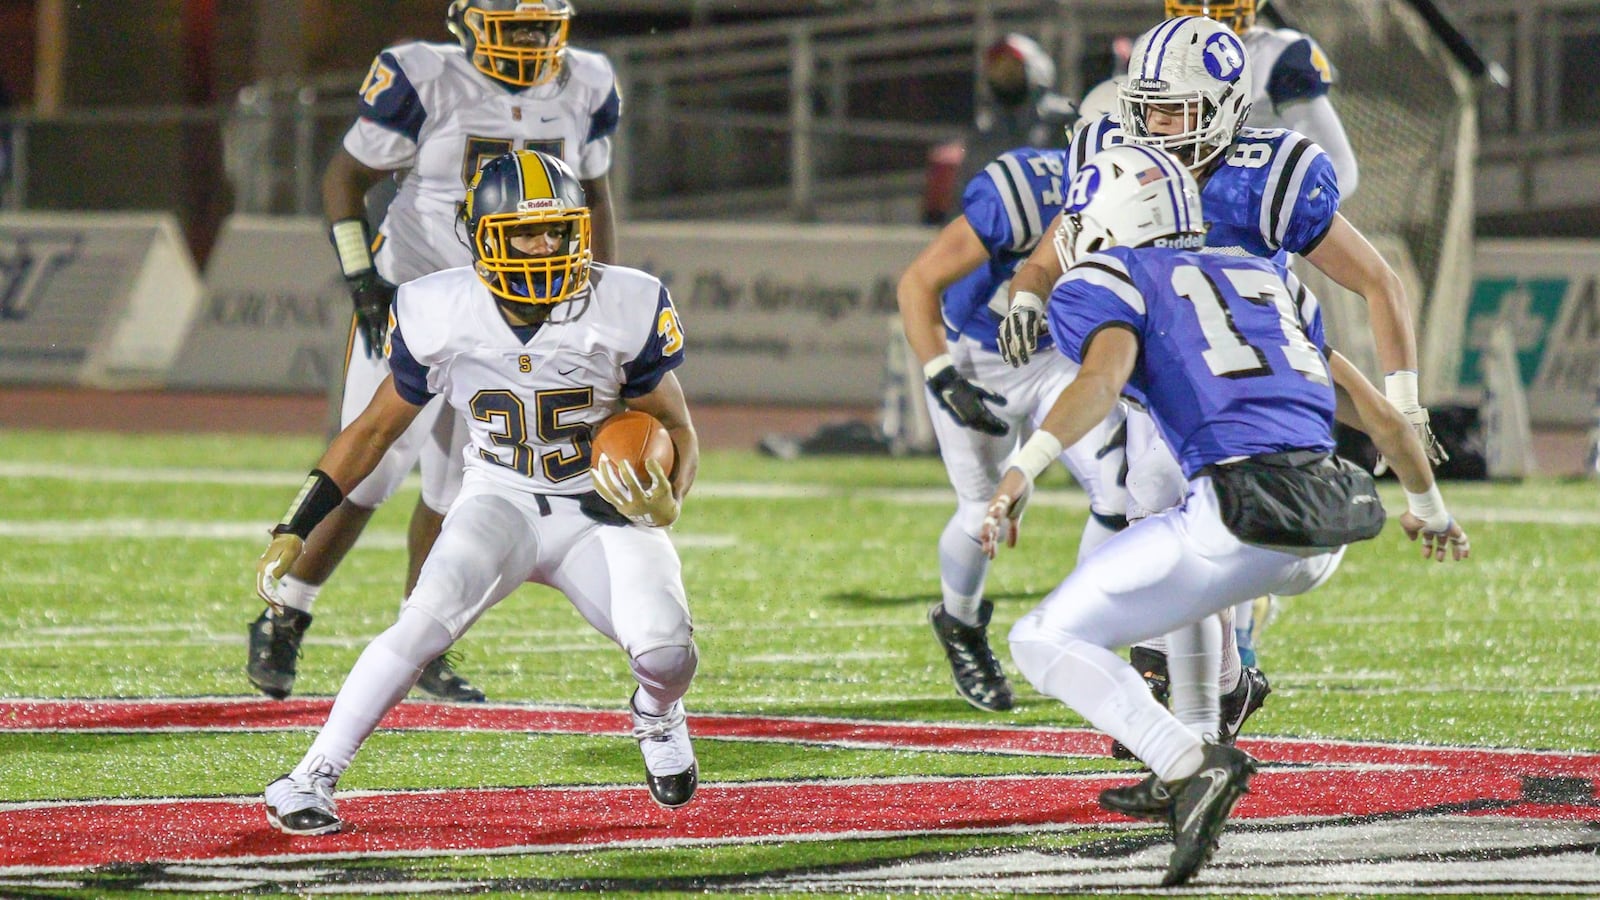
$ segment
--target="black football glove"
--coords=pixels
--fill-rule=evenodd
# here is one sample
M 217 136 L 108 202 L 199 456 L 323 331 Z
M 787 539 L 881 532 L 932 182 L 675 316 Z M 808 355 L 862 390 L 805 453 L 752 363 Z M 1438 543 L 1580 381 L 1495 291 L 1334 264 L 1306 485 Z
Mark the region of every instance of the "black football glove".
M 1009 426 L 998 418 L 984 403 L 989 402 L 1002 407 L 1008 402 L 1003 396 L 983 388 L 963 378 L 952 365 L 947 364 L 927 378 L 927 383 L 938 403 L 959 423 L 965 427 L 987 434 L 998 436 L 1008 434 Z
M 364 343 L 366 354 L 369 358 L 382 358 L 390 312 L 397 288 L 372 271 L 345 278 L 353 302 L 357 329 Z

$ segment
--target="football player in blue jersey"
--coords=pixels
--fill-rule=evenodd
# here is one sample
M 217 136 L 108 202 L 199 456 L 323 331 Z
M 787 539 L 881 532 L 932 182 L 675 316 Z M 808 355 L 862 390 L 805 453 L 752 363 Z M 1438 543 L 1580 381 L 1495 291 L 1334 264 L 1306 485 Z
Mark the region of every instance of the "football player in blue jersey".
M 455 43 L 413 41 L 386 48 L 375 59 L 360 90 L 356 118 L 323 173 L 322 194 L 330 235 L 356 311 L 344 377 L 341 424 L 350 425 L 390 372 L 382 348 L 395 285 L 447 268 L 471 264 L 472 254 L 456 227 L 456 215 L 468 184 L 483 163 L 513 149 L 531 148 L 562 159 L 580 178 L 593 217 L 592 251 L 597 262 L 615 261 L 616 243 L 608 174 L 621 107 L 613 70 L 606 56 L 567 44 L 573 6 L 566 0 L 452 0 L 445 15 Z M 318 529 L 280 589 L 279 608 L 266 610 L 250 625 L 247 677 L 263 693 L 278 699 L 292 692 L 300 646 L 321 588 L 353 546 L 375 511 L 420 464 L 422 489 L 409 524 L 406 590 L 408 595 L 441 528 L 443 513 L 460 488 L 466 428 L 442 402 L 434 401 L 375 470 Z M 486 696 L 442 658 L 429 663 L 418 682 L 419 689 L 444 701 L 483 701 Z M 381 180 L 402 174 L 398 190 L 374 236 L 363 217 L 363 194 Z
M 1211 856 L 1227 818 L 1256 768 L 1250 755 L 1216 739 L 1220 728 L 1216 680 L 1221 643 L 1219 612 L 1262 593 L 1303 594 L 1331 578 L 1348 544 L 1378 535 L 1385 515 L 1370 474 L 1333 456 L 1335 418 L 1364 429 L 1391 461 L 1407 496 L 1401 527 L 1433 560 L 1465 559 L 1470 551 L 1466 533 L 1450 516 L 1434 481 L 1424 447 L 1406 419 L 1346 359 L 1326 348 L 1317 301 L 1278 261 L 1207 248 L 1200 190 L 1187 168 L 1164 150 L 1125 144 L 1087 158 L 1069 188 L 1055 248 L 1067 269 L 1050 296 L 1046 320 L 1056 348 L 1081 366 L 1009 467 L 988 506 L 981 534 L 986 553 L 1009 541 L 1037 476 L 1061 451 L 1095 428 L 1127 389 L 1141 398 L 1182 467 L 1186 495 L 1181 504 L 1137 521 L 1090 553 L 1008 635 L 1013 658 L 1027 680 L 1130 748 L 1154 773 L 1138 785 L 1106 792 L 1105 806 L 1168 820 L 1175 846 L 1162 884 L 1185 884 Z M 1154 698 L 1139 673 L 1112 649 L 1170 634 L 1171 712 Z
M 1063 202 L 1063 151 L 1023 147 L 1000 154 L 966 185 L 961 211 L 913 261 L 898 282 L 898 300 L 905 336 L 924 369 L 932 424 L 947 472 L 957 496 L 957 506 L 938 542 L 941 600 L 929 612 L 934 631 L 947 656 L 958 693 L 976 708 L 1001 711 L 1012 707 L 1013 695 L 986 636 L 994 605 L 982 595 L 989 562 L 977 541 L 985 506 L 1017 441 L 1033 428 L 1076 371 L 1076 364 L 1057 353 L 1038 353 L 1024 367 L 1012 368 L 1000 357 L 997 344 L 1007 278 L 1039 241 Z M 1122 485 L 1122 412 L 1115 408 L 1096 429 L 1058 455 L 1062 463 L 1089 495 L 1091 514 L 1084 526 L 1079 553 L 1087 552 L 1125 525 L 1126 495 Z
M 1184 161 L 1201 186 L 1207 218 L 1206 246 L 1225 252 L 1266 257 L 1280 262 L 1297 253 L 1340 285 L 1365 298 L 1379 360 L 1390 373 L 1384 383 L 1388 398 L 1414 426 L 1435 461 L 1440 455 L 1416 392 L 1417 352 L 1408 306 L 1399 277 L 1363 235 L 1339 213 L 1340 190 L 1331 162 L 1319 146 L 1294 130 L 1246 128 L 1252 93 L 1252 67 L 1243 43 L 1230 28 L 1208 17 L 1183 17 L 1164 21 L 1137 39 L 1130 56 L 1130 78 L 1118 88 L 1118 112 L 1092 120 L 1075 134 L 1067 158 L 1067 179 L 1098 150 L 1126 142 L 1164 148 Z M 1036 248 L 1011 280 L 1011 306 L 1001 330 L 1000 352 L 1016 365 L 1030 359 L 1042 320 L 1044 296 L 1065 267 L 1050 247 Z M 1183 480 L 1143 416 L 1135 409 L 1129 416 L 1129 489 L 1134 511 L 1163 509 L 1180 498 Z M 1240 726 L 1270 688 L 1257 667 L 1241 664 L 1231 628 L 1221 678 L 1230 698 L 1230 722 Z M 1164 690 L 1163 653 L 1158 643 L 1134 650 L 1158 695 Z
M 1337 173 L 1341 196 L 1347 199 L 1356 193 L 1359 176 L 1357 161 L 1342 122 L 1328 95 L 1335 80 L 1334 68 L 1318 43 L 1306 33 L 1288 28 L 1271 28 L 1258 24 L 1258 10 L 1266 5 L 1266 0 L 1165 0 L 1166 17 L 1206 16 L 1231 27 L 1242 39 L 1250 62 L 1254 92 L 1248 125 L 1265 128 L 1282 127 L 1308 136 L 1326 152 Z

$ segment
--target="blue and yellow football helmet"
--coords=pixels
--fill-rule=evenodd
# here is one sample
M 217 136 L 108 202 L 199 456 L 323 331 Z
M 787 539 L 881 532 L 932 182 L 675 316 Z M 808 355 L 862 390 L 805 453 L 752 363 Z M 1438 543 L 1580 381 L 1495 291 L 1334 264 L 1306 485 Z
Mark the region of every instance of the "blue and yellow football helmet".
M 540 0 L 536 2 L 519 2 L 515 0 L 453 0 L 447 10 L 447 24 L 476 68 L 487 76 L 513 86 L 524 87 L 546 84 L 556 78 L 564 61 L 569 26 L 574 10 L 569 0 Z
M 562 160 L 536 151 L 519 149 L 492 159 L 477 173 L 467 191 L 461 214 L 474 258 L 476 273 L 496 298 L 516 304 L 547 305 L 562 303 L 588 287 L 593 256 L 590 212 L 580 180 Z M 549 234 L 555 228 L 561 244 L 552 255 L 534 257 L 518 250 L 511 239 L 519 234 Z

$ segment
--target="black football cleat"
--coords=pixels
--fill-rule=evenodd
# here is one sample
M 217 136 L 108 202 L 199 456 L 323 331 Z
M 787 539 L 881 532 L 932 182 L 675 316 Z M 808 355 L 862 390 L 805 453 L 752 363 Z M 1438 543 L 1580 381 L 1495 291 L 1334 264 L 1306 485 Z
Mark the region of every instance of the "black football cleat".
M 1262 706 L 1266 697 L 1272 690 L 1267 678 L 1261 670 L 1253 666 L 1247 666 L 1242 669 L 1239 685 L 1222 697 L 1220 703 L 1220 727 L 1219 742 L 1230 745 L 1234 744 L 1245 721 Z
M 1165 653 L 1144 647 L 1135 646 L 1130 649 L 1130 664 L 1136 668 L 1144 679 L 1155 699 L 1164 706 L 1169 706 L 1169 692 L 1170 688 L 1167 661 Z M 1122 742 L 1113 740 L 1110 753 L 1114 759 L 1133 760 L 1138 758 Z
M 1140 781 L 1130 785 L 1103 790 L 1098 796 L 1099 805 L 1106 810 L 1138 819 L 1154 821 L 1162 821 L 1168 818 L 1172 809 L 1173 796 L 1168 785 L 1152 773 Z
M 1162 885 L 1168 887 L 1186 884 L 1212 856 L 1217 847 L 1228 816 L 1241 797 L 1248 792 L 1247 786 L 1258 765 L 1249 754 L 1228 745 L 1207 743 L 1204 748 L 1201 768 L 1196 774 L 1169 785 L 1173 796 L 1171 819 L 1174 847 Z
M 290 695 L 295 680 L 297 662 L 303 637 L 312 620 L 312 614 L 299 610 L 285 607 L 281 613 L 276 613 L 269 606 L 248 628 L 248 646 L 247 677 L 254 686 L 273 699 L 284 699 Z
M 1014 702 L 1012 692 L 1005 675 L 988 642 L 987 630 L 993 611 L 993 604 L 985 599 L 979 606 L 979 623 L 975 626 L 966 625 L 946 612 L 941 603 L 934 605 L 928 614 L 936 636 L 948 659 L 958 694 L 974 707 L 988 711 L 1003 711 L 1011 709 Z
M 486 701 L 486 694 L 471 684 L 453 669 L 454 654 L 446 653 L 435 659 L 422 668 L 416 687 L 436 699 L 450 702 L 477 703 Z

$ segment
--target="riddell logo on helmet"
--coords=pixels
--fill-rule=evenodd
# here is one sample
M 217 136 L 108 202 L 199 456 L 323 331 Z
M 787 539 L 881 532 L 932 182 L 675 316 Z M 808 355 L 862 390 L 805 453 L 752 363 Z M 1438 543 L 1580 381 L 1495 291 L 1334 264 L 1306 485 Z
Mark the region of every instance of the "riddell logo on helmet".
M 1205 235 L 1191 233 L 1168 237 L 1158 238 L 1152 241 L 1151 245 L 1156 247 L 1189 250 L 1197 250 L 1204 247 Z
M 1133 83 L 1134 88 L 1141 91 L 1160 92 L 1168 91 L 1171 87 L 1170 82 L 1159 79 L 1136 79 Z
M 560 202 L 553 198 L 537 198 L 535 199 L 526 199 L 519 201 L 517 208 L 519 212 L 557 210 L 563 208 Z

